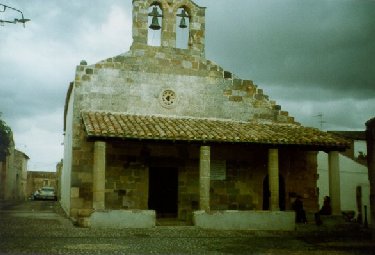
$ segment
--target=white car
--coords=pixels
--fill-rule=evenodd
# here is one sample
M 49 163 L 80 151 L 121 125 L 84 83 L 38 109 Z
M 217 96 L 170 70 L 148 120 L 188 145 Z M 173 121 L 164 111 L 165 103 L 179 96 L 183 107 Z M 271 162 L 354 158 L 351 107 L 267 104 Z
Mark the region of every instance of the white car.
M 57 199 L 54 188 L 52 187 L 43 187 L 34 193 L 34 200 L 55 200 Z

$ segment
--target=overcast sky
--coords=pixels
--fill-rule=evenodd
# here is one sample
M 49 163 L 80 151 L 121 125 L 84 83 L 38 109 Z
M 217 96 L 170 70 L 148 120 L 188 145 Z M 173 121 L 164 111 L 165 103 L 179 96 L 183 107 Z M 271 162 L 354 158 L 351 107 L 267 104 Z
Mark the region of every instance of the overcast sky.
M 321 128 L 320 120 L 324 121 L 323 130 L 364 130 L 366 121 L 375 116 L 375 0 L 196 0 L 197 5 L 206 6 L 206 57 L 243 79 L 250 79 L 301 123 L 306 126 Z M 30 157 L 29 170 L 55 170 L 56 163 L 63 157 L 63 116 L 64 102 L 69 82 L 74 79 L 75 68 L 83 58 L 90 64 L 128 51 L 132 42 L 131 29 L 132 17 L 131 0 L 16 0 L 0 0 L 1 3 L 21 10 L 30 21 L 24 29 L 21 24 L 5 24 L 0 27 L 0 110 L 2 117 L 13 130 L 16 146 Z M 19 13 L 7 9 L 0 13 L 0 20 L 19 18 Z

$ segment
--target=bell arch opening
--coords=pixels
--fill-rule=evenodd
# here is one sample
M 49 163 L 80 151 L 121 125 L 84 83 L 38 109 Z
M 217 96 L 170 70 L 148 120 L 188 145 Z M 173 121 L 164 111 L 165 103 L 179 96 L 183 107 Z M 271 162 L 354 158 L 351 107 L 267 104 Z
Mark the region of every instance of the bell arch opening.
M 186 7 L 181 7 L 177 9 L 176 20 L 176 48 L 184 49 L 188 49 L 189 45 L 190 25 L 191 15 L 190 17 L 189 12 Z
M 161 34 L 162 30 L 161 27 L 163 16 L 163 11 L 159 3 L 155 2 L 149 6 L 148 11 L 148 29 L 147 44 L 151 46 L 161 46 Z

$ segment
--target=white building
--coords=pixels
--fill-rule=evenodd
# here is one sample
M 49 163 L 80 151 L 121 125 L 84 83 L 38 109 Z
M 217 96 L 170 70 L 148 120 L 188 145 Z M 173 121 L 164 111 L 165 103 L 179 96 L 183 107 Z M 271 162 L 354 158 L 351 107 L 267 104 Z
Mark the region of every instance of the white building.
M 365 205 L 367 208 L 367 219 L 370 224 L 370 187 L 367 167 L 346 156 L 339 154 L 340 174 L 341 207 L 341 211 L 354 211 L 357 219 L 358 214 L 362 212 L 362 218 L 364 221 L 365 209 Z M 328 154 L 323 152 L 319 152 L 318 157 L 318 174 L 319 176 L 317 184 L 319 191 L 319 202 L 320 208 L 323 204 L 323 198 L 329 194 L 328 161 Z

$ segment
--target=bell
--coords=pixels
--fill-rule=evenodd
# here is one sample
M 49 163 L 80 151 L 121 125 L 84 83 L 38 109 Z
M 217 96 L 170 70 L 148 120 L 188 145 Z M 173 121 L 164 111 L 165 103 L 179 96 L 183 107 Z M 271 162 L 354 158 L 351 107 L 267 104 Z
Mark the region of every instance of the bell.
M 187 28 L 186 22 L 185 18 L 188 17 L 189 17 L 186 13 L 184 9 L 182 9 L 181 12 L 181 14 L 177 14 L 177 16 L 181 17 L 181 19 L 179 27 L 182 28 Z
M 148 16 L 159 17 L 160 15 L 158 12 L 157 8 L 158 7 L 154 6 L 152 12 L 148 14 Z
M 179 27 L 182 28 L 187 28 L 186 21 L 185 22 L 185 17 L 182 17 L 180 23 Z
M 158 17 L 154 17 L 156 16 L 152 17 L 152 22 L 150 26 L 148 27 L 153 30 L 158 30 L 162 27 L 159 25 Z
M 158 30 L 162 27 L 159 24 L 158 17 L 161 17 L 161 15 L 159 14 L 156 6 L 154 6 L 152 12 L 148 14 L 148 16 L 152 16 L 152 22 L 150 26 L 149 27 L 149 28 L 154 30 Z

